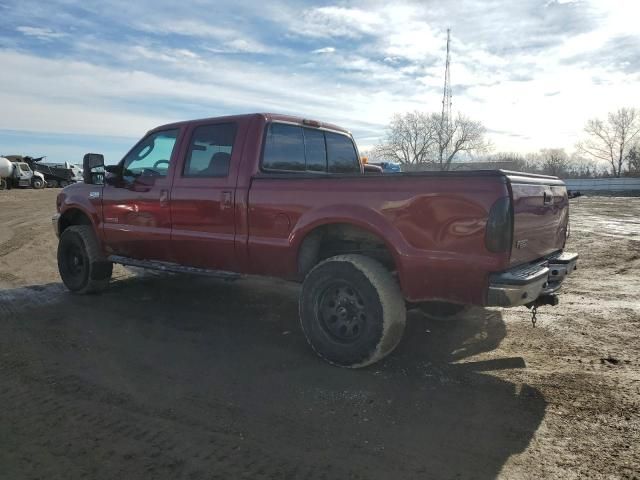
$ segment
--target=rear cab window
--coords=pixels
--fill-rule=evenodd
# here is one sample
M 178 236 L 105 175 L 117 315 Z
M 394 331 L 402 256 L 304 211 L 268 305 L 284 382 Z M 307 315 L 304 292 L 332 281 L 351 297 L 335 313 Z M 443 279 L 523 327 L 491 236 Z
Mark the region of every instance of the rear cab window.
M 266 138 L 264 150 L 263 163 L 263 168 L 268 170 L 291 171 L 306 171 L 303 131 L 301 127 L 277 123 L 272 123 L 269 127 Z
M 295 125 L 273 122 L 269 126 L 265 139 L 263 157 L 261 166 L 263 171 L 288 173 L 361 173 L 360 165 L 354 144 L 349 136 L 327 131 Z
M 352 173 L 360 171 L 360 166 L 354 145 L 350 138 L 343 135 L 330 132 L 325 132 L 326 146 L 327 150 L 328 168 L 329 173 Z

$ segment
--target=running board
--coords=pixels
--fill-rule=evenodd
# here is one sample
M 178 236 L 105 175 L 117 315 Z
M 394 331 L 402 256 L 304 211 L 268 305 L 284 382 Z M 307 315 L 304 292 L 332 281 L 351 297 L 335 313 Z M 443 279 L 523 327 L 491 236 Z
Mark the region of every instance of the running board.
M 224 271 L 185 266 L 173 263 L 159 261 L 134 259 L 116 255 L 112 255 L 107 258 L 111 262 L 127 266 L 137 267 L 165 272 L 189 274 L 201 275 L 218 278 L 226 280 L 236 280 L 241 278 L 241 275 L 237 273 Z

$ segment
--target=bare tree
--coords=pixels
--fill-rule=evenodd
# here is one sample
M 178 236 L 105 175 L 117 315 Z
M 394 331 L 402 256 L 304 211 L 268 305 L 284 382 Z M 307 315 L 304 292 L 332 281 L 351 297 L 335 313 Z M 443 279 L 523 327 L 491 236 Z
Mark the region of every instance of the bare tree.
M 431 119 L 436 135 L 436 153 L 440 170 L 449 170 L 452 162 L 458 154 L 465 152 L 470 154 L 485 152 L 488 148 L 489 144 L 484 140 L 486 130 L 480 121 L 474 121 L 461 114 L 451 123 L 442 122 L 442 118 L 440 114 L 432 114 Z
M 537 153 L 531 153 L 523 154 L 512 152 L 499 152 L 486 157 L 486 162 L 509 162 L 514 166 L 508 167 L 518 171 L 531 173 L 546 174 L 561 176 L 567 178 L 594 178 L 601 172 L 602 166 L 595 161 L 591 159 L 586 158 L 575 153 L 569 158 L 563 149 L 542 149 Z
M 442 170 L 449 170 L 452 161 L 461 153 L 469 153 L 482 152 L 487 150 L 488 144 L 484 138 L 486 128 L 479 122 L 471 120 L 462 115 L 458 115 L 454 122 L 446 127 L 443 123 L 441 115 L 437 113 L 427 114 L 415 111 L 414 112 L 394 115 L 383 142 L 375 147 L 373 153 L 376 158 L 386 158 L 407 165 L 418 166 L 435 165 Z
M 527 172 L 531 171 L 527 161 L 523 155 L 519 153 L 515 152 L 498 152 L 491 155 L 485 157 L 485 160 L 489 163 L 509 163 L 513 166 L 508 167 L 513 170 Z
M 586 158 L 576 152 L 571 156 L 568 177 L 569 178 L 595 178 L 602 167 L 601 165 L 592 159 Z
M 577 145 L 579 151 L 593 158 L 606 161 L 611 165 L 614 177 L 620 177 L 623 171 L 623 165 L 628 152 L 640 132 L 640 112 L 633 108 L 622 108 L 614 112 L 609 113 L 606 121 L 599 119 L 592 119 L 588 121 L 584 129 L 589 138 Z
M 636 177 L 640 176 L 640 142 L 631 148 L 626 155 L 626 159 L 628 167 L 628 175 Z
M 569 157 L 563 149 L 552 148 L 554 149 L 542 149 L 540 152 L 540 164 L 542 172 L 549 175 L 560 176 L 566 176 L 569 170 L 570 164 Z
M 406 165 L 422 165 L 433 162 L 430 156 L 435 140 L 434 125 L 429 115 L 415 111 L 408 113 L 394 115 L 383 142 L 375 147 L 373 153 L 375 157 L 388 159 Z

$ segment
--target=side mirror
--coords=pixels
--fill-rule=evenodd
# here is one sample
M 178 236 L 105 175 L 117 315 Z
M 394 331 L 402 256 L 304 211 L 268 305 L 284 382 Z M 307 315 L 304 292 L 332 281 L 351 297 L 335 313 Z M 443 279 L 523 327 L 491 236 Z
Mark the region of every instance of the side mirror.
M 83 179 L 86 184 L 102 184 L 104 179 L 104 157 L 102 154 L 88 153 L 84 155 L 83 162 Z
M 376 165 L 366 164 L 363 165 L 365 175 L 376 174 L 383 174 L 383 169 L 380 167 Z

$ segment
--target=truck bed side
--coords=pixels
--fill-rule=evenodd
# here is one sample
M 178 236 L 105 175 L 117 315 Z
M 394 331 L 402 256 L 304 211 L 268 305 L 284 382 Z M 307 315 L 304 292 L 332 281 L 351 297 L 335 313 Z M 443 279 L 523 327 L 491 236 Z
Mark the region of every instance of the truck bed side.
M 498 254 L 489 252 L 485 245 L 485 227 L 489 211 L 496 200 L 509 195 L 505 176 L 497 172 L 467 172 L 439 174 L 402 174 L 390 176 L 272 175 L 259 174 L 253 177 L 248 197 L 248 246 L 249 272 L 293 278 L 300 275 L 299 254 L 302 243 L 322 229 L 348 224 L 381 240 L 392 257 L 406 299 L 412 301 L 439 298 L 466 303 L 483 304 L 488 272 L 501 270 L 508 265 L 508 252 Z

